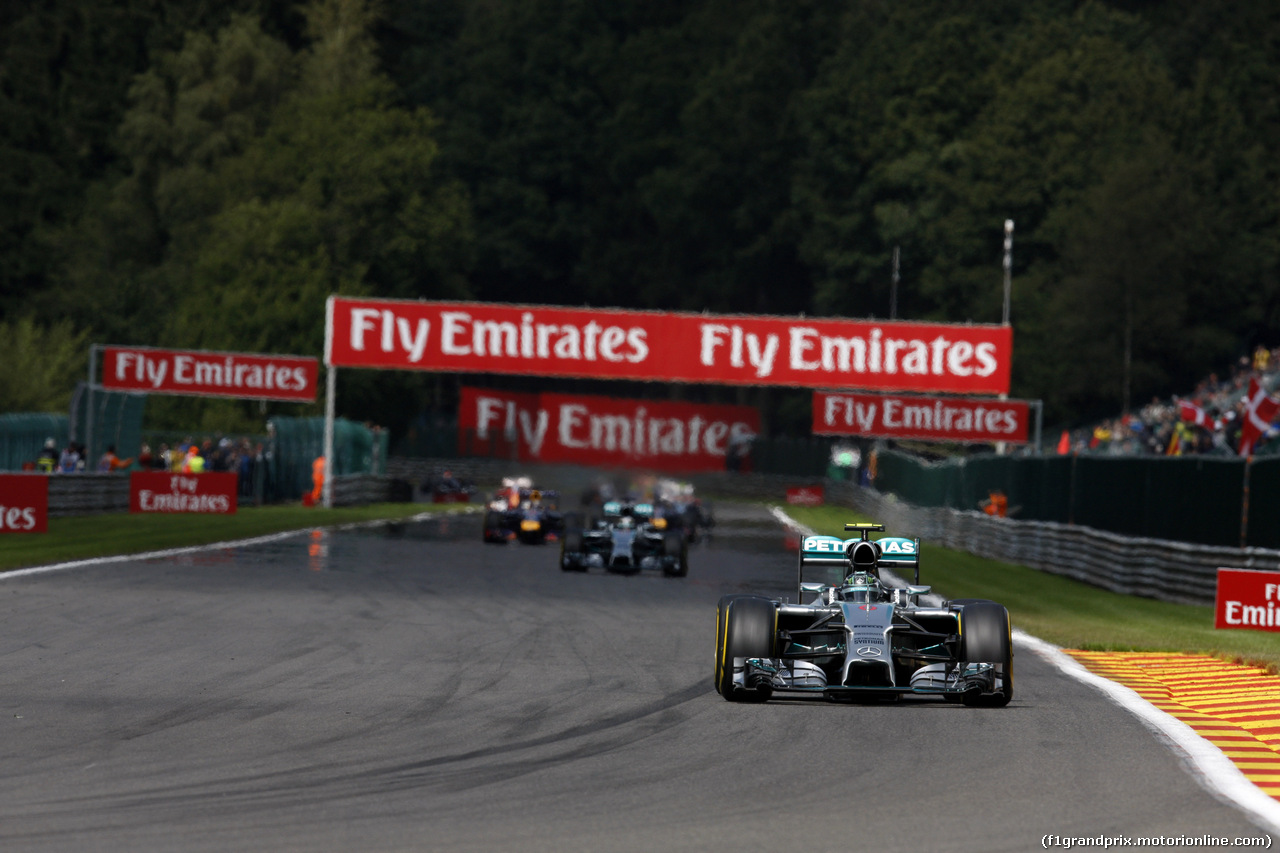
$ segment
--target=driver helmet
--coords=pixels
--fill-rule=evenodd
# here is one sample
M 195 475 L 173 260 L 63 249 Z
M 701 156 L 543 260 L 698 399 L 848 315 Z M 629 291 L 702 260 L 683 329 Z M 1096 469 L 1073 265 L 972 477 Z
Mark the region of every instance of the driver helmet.
M 628 515 L 624 515 L 617 521 L 617 527 L 624 529 L 630 529 L 634 527 L 635 523 L 633 518 Z
M 841 598 L 845 601 L 864 603 L 870 603 L 880 599 L 880 591 L 878 582 L 874 575 L 866 572 L 851 572 L 846 578 L 841 593 Z

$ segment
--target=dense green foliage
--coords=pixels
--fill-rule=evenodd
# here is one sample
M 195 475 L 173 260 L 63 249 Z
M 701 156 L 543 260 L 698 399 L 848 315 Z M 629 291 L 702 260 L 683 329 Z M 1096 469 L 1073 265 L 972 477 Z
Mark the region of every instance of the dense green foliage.
M 383 0 L 317 0 L 295 8 L 249 0 L 212 4 L 201 0 L 25 0 L 0 14 L 0 321 L 27 319 L 99 342 L 320 354 L 324 297 L 330 293 L 675 309 L 887 317 L 892 249 L 902 248 L 899 319 L 1000 322 L 1003 221 L 1016 221 L 1011 320 L 1015 323 L 1014 396 L 1045 399 L 1050 422 L 1108 413 L 1180 390 L 1260 343 L 1280 343 L 1280 187 L 1272 151 L 1280 146 L 1280 6 L 1246 0 L 1226 14 L 1193 0 L 1154 4 L 1057 0 L 887 3 L 882 0 Z M 433 379 L 366 375 L 343 379 L 342 414 L 392 424 L 443 395 Z M 804 430 L 806 406 L 775 392 L 769 408 L 774 429 Z M 190 423 L 208 403 L 183 400 L 167 410 Z
M 61 412 L 67 410 L 77 381 L 85 379 L 87 374 L 84 356 L 88 344 L 86 332 L 75 330 L 70 322 L 64 319 L 46 327 L 38 325 L 27 316 L 10 321 L 0 321 L 0 362 L 5 368 L 0 374 L 0 398 L 12 412 Z

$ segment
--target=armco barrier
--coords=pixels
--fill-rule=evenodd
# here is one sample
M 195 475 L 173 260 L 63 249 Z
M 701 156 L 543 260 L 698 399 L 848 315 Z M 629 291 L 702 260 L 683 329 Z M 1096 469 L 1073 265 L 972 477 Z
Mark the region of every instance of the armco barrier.
M 85 473 L 49 476 L 48 506 L 50 517 L 56 517 L 129 511 L 129 476 L 119 473 Z
M 83 473 L 51 476 L 49 488 L 49 516 L 56 517 L 129 512 L 129 477 L 127 473 Z M 333 500 L 335 506 L 351 506 L 392 501 L 393 487 L 390 477 L 363 474 L 336 476 L 334 483 Z

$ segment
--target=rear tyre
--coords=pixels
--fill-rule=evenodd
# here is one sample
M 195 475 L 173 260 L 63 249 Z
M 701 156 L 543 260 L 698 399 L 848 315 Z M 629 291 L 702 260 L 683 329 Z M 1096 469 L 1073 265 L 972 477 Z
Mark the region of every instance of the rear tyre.
M 486 543 L 505 543 L 505 518 L 502 512 L 488 510 L 484 516 L 483 538 Z
M 985 696 L 974 694 L 964 694 L 964 704 L 977 707 L 1004 707 L 1012 700 L 1014 682 L 1010 623 L 1007 609 L 993 601 L 976 600 L 964 605 L 961 615 L 961 642 L 960 660 L 971 663 L 987 663 L 996 664 L 1002 676 L 1003 690 L 1001 694 Z
M 561 567 L 563 571 L 585 571 L 586 567 L 578 555 L 582 553 L 583 545 L 583 537 L 581 531 L 571 530 L 565 534 L 561 541 Z
M 735 690 L 733 683 L 734 658 L 774 658 L 776 607 L 772 601 L 761 596 L 745 595 L 729 595 L 721 598 L 717 611 L 718 623 L 715 678 L 717 691 L 728 701 L 763 702 L 773 694 L 771 688 L 758 688 L 754 690 Z
M 663 542 L 664 558 L 676 557 L 674 563 L 664 563 L 664 574 L 670 577 L 682 577 L 687 575 L 688 571 L 687 555 L 688 551 L 688 544 L 681 531 L 670 531 L 665 534 Z
M 696 507 L 690 506 L 683 511 L 682 518 L 682 525 L 684 529 L 684 537 L 688 542 L 693 543 L 697 541 L 699 532 L 699 524 L 700 518 L 699 513 Z

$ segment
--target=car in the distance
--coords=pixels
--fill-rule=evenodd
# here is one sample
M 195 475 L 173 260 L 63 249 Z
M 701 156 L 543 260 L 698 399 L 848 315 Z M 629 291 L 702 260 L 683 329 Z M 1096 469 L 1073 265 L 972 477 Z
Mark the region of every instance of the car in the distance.
M 540 544 L 557 541 L 564 532 L 564 517 L 559 508 L 559 492 L 534 488 L 530 478 L 505 478 L 502 488 L 494 495 L 486 509 L 483 524 L 483 541 L 498 544 L 515 541 L 527 544 Z
M 602 517 L 597 519 L 588 527 L 567 526 L 561 542 L 561 568 L 565 571 L 585 571 L 594 567 L 622 574 L 635 574 L 646 568 L 660 569 L 668 577 L 682 577 L 688 574 L 688 542 L 680 528 L 667 526 L 665 519 L 656 515 L 653 505 L 646 502 L 606 501 L 602 507 Z

